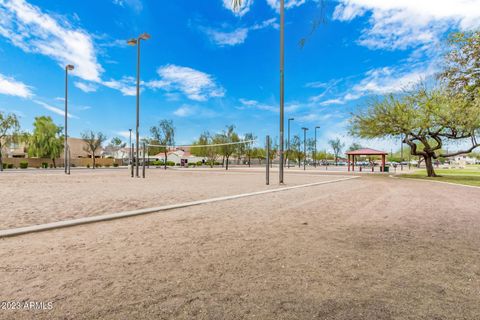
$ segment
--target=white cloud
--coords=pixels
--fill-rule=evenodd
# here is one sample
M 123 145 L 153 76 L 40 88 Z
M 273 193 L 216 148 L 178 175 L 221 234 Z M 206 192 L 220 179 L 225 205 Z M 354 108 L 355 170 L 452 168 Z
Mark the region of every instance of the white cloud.
M 113 3 L 120 6 L 124 7 L 127 6 L 133 9 L 136 13 L 140 13 L 143 9 L 143 5 L 141 0 L 113 0 Z
M 253 2 L 253 0 L 244 0 L 242 4 L 242 7 L 238 10 L 237 11 L 233 10 L 232 4 L 232 0 L 223 0 L 223 4 L 226 9 L 232 11 L 236 16 L 240 16 L 240 17 L 244 15 L 250 11 L 250 7 L 252 6 Z
M 371 48 L 390 49 L 404 49 L 421 45 L 431 46 L 436 44 L 443 33 L 453 27 L 457 27 L 463 30 L 470 30 L 480 27 L 480 0 L 451 0 L 447 1 L 429 0 L 404 0 L 400 1 L 394 0 L 340 0 L 334 11 L 333 18 L 342 21 L 349 21 L 368 12 L 372 13 L 369 19 L 370 27 L 363 30 L 359 43 Z
M 285 9 L 289 9 L 291 8 L 298 7 L 306 3 L 306 0 L 286 0 L 285 3 Z M 269 6 L 273 9 L 279 11 L 280 5 L 280 0 L 266 0 Z
M 386 67 L 371 70 L 366 73 L 366 77 L 353 87 L 353 91 L 347 98 L 353 100 L 356 96 L 360 96 L 366 94 L 377 94 L 381 95 L 391 93 L 395 93 L 410 89 L 413 86 L 435 74 L 436 70 L 433 66 L 425 69 L 421 68 L 409 70 L 404 70 Z
M 195 116 L 196 118 L 203 117 L 213 117 L 217 116 L 216 112 L 213 111 L 209 109 L 200 107 L 195 105 L 183 105 L 172 113 L 178 117 L 184 117 Z
M 76 81 L 74 84 L 76 87 L 85 92 L 88 93 L 97 91 L 97 87 L 96 85 L 92 83 L 80 82 Z
M 209 37 L 212 42 L 221 47 L 226 46 L 233 46 L 238 45 L 244 43 L 248 35 L 249 30 L 246 28 L 238 28 L 230 32 L 217 31 L 211 28 L 202 28 L 201 30 Z
M 74 28 L 66 20 L 55 19 L 51 16 L 43 12 L 36 6 L 29 4 L 23 0 L 0 0 L 0 35 L 8 39 L 13 44 L 26 52 L 30 52 L 42 54 L 54 59 L 63 69 L 67 63 L 75 65 L 75 69 L 74 74 L 83 79 L 93 81 L 98 81 L 103 70 L 97 60 L 92 37 L 83 30 Z
M 173 114 L 179 117 L 186 117 L 191 115 L 195 113 L 195 109 L 189 106 L 184 105 L 173 112 Z
M 255 24 L 250 27 L 246 27 L 238 28 L 232 31 L 217 30 L 213 28 L 207 27 L 200 27 L 199 29 L 203 32 L 209 37 L 210 41 L 217 45 L 221 47 L 229 46 L 233 46 L 243 44 L 246 40 L 250 31 L 260 30 L 271 26 L 276 28 L 276 18 L 270 18 L 272 19 L 265 20 L 260 23 Z
M 102 84 L 112 89 L 119 90 L 123 95 L 128 96 L 135 96 L 136 94 L 136 83 L 134 78 L 132 77 L 126 77 L 124 76 L 121 80 L 117 80 L 111 79 L 108 81 L 102 81 Z
M 66 110 L 55 107 L 54 107 L 48 104 L 38 100 L 36 100 L 32 101 L 39 105 L 52 112 L 61 116 L 65 116 L 65 111 Z M 67 117 L 70 118 L 79 118 L 69 113 L 67 113 Z
M 345 102 L 344 100 L 340 99 L 331 99 L 323 101 L 319 104 L 322 106 L 325 106 L 339 104 L 344 104 Z
M 241 99 L 238 100 L 244 105 L 247 106 L 253 106 L 258 105 L 258 101 L 254 100 L 249 100 L 241 98 Z
M 29 98 L 33 96 L 33 94 L 31 90 L 31 87 L 10 77 L 5 76 L 1 74 L 0 75 L 0 94 L 15 96 L 16 96 L 24 98 Z
M 210 98 L 223 97 L 225 94 L 225 90 L 218 84 L 216 82 L 213 76 L 203 72 L 191 68 L 169 64 L 158 68 L 157 73 L 161 76 L 159 80 L 151 81 L 145 84 L 152 88 L 159 88 L 170 92 L 175 91 L 183 93 L 189 99 L 197 101 L 205 101 Z
M 130 131 L 126 130 L 127 131 L 115 131 L 114 133 L 124 138 L 129 139 L 130 137 Z M 134 134 L 132 131 L 132 138 Z

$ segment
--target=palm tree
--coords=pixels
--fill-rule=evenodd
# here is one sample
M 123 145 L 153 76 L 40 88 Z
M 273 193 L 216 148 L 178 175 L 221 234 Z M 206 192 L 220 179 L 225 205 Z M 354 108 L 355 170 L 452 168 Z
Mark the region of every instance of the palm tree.
M 280 123 L 279 146 L 279 153 L 280 157 L 279 162 L 279 183 L 283 185 L 284 179 L 283 180 L 284 154 L 284 24 L 284 0 L 280 0 Z M 246 0 L 232 0 L 232 6 L 233 10 L 238 12 L 242 7 Z

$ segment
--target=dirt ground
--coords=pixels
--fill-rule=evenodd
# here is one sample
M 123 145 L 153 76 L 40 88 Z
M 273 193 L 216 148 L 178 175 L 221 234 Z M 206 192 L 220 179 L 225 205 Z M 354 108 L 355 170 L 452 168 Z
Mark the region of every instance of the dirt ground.
M 364 176 L 358 179 L 147 215 L 9 238 L 0 239 L 0 301 L 33 301 L 52 302 L 52 310 L 0 310 L 1 319 L 480 319 L 480 190 L 428 182 Z
M 215 170 L 199 170 L 195 171 L 186 169 L 170 170 L 157 169 L 147 170 L 146 179 L 131 178 L 127 170 L 116 169 L 96 170 L 74 170 L 70 176 L 66 176 L 62 171 L 47 171 L 7 172 L 0 174 L 0 197 L 2 201 L 0 208 L 0 230 L 9 228 L 26 226 L 109 213 L 154 207 L 191 201 L 276 188 L 278 188 L 278 178 L 272 171 L 271 186 L 265 186 L 265 174 L 260 171 L 255 172 Z M 331 179 L 330 177 L 293 174 L 288 174 L 286 186 L 290 186 Z

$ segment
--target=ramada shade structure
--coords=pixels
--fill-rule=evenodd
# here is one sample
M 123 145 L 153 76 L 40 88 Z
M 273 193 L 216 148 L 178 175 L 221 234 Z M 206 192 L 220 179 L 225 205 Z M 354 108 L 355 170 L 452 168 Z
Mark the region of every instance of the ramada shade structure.
M 352 165 L 352 171 L 355 171 L 355 157 L 364 155 L 367 156 L 372 155 L 381 156 L 382 158 L 382 164 L 380 169 L 383 173 L 385 170 L 385 163 L 386 155 L 388 155 L 388 153 L 386 152 L 368 148 L 363 148 L 361 149 L 355 150 L 346 152 L 346 153 L 348 157 L 348 171 L 350 171 L 350 165 Z

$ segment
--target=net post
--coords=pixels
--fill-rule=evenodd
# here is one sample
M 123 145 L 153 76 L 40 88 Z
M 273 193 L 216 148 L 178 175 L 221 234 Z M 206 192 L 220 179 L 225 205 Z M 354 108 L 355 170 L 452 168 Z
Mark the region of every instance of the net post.
M 142 151 L 143 156 L 143 160 L 142 163 L 143 161 L 142 174 L 142 178 L 145 178 L 145 155 L 146 147 L 144 142 L 143 145 L 143 153 Z
M 131 159 L 131 176 L 133 179 L 134 175 L 134 159 L 133 154 L 134 156 L 133 148 L 134 150 L 134 145 L 132 142 L 131 147 L 130 153 Z
M 270 160 L 270 138 L 268 134 L 266 137 L 266 185 L 269 185 L 269 178 Z
M 67 170 L 67 174 L 70 175 L 71 161 L 71 153 L 70 148 L 71 147 L 67 146 L 68 156 L 67 163 L 68 165 Z

